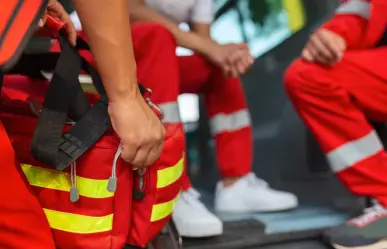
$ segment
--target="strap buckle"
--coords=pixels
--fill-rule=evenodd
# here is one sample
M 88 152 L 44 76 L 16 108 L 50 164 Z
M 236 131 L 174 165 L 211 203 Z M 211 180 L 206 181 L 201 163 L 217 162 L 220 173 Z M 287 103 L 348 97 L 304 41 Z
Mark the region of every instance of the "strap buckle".
M 158 106 L 159 105 L 154 104 L 151 100 L 152 94 L 153 94 L 151 89 L 149 88 L 145 88 L 145 94 L 144 92 L 143 96 L 146 102 L 152 110 L 153 110 L 160 120 L 162 120 L 164 116 L 163 112 L 162 111 Z

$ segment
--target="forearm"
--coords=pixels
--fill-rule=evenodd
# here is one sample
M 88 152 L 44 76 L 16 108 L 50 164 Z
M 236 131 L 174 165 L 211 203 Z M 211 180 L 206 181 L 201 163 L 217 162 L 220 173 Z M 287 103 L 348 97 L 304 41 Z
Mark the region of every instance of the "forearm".
M 216 42 L 208 38 L 203 37 L 193 32 L 186 32 L 181 30 L 176 23 L 163 16 L 156 11 L 144 4 L 145 5 L 131 6 L 130 15 L 133 22 L 142 21 L 156 22 L 162 25 L 166 28 L 172 33 L 176 40 L 178 45 L 182 47 L 187 48 L 199 53 L 207 53 L 207 50 Z
M 136 66 L 133 51 L 130 28 L 128 3 L 127 0 L 75 0 L 74 5 L 82 24 L 83 29 L 88 39 L 100 74 L 110 101 L 120 100 L 121 98 L 134 97 L 138 94 L 138 89 L 136 75 Z

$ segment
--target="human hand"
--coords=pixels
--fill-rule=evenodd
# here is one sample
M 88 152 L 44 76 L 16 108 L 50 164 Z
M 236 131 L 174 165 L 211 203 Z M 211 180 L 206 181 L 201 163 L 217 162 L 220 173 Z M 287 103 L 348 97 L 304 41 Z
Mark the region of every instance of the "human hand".
M 48 28 L 50 27 L 46 27 L 47 15 L 49 15 L 56 19 L 64 24 L 64 27 L 68 37 L 69 42 L 74 46 L 76 45 L 77 34 L 75 28 L 75 27 L 69 15 L 65 10 L 61 4 L 56 0 L 49 0 L 48 5 L 47 3 L 46 9 L 41 19 L 39 20 L 37 34 L 41 36 L 51 36 L 53 31 Z
M 228 63 L 229 67 L 226 68 L 226 75 L 232 77 L 238 77 L 244 74 L 249 70 L 252 65 L 254 61 L 254 59 L 250 53 L 248 49 L 241 49 L 234 51 L 228 58 Z
M 227 44 L 221 45 L 214 43 L 209 49 L 207 55 L 208 59 L 221 68 L 227 77 L 228 76 L 237 77 L 246 72 L 251 65 L 253 61 L 253 59 L 250 54 L 247 45 L 243 43 L 238 44 L 234 43 Z
M 121 144 L 123 149 L 121 157 L 127 162 L 132 164 L 134 168 L 140 168 L 148 166 L 155 162 L 159 157 L 162 150 L 165 133 L 165 129 L 156 115 L 146 103 L 140 94 L 137 94 L 140 96 L 124 98 L 118 101 L 112 102 L 109 103 L 109 114 L 111 118 L 112 126 L 121 140 Z
M 302 52 L 302 58 L 310 62 L 315 62 L 320 63 L 326 65 L 332 65 L 340 61 L 346 49 L 346 43 L 344 39 L 339 35 L 333 32 L 326 29 L 319 29 L 313 34 L 311 36 L 308 42 Z

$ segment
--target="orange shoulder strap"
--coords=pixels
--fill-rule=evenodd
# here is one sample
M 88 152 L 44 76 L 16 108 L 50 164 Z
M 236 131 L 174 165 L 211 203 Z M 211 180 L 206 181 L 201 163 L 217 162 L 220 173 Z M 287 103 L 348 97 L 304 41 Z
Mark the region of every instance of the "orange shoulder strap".
M 20 56 L 28 41 L 35 32 L 38 22 L 49 0 L 1 0 L 0 3 L 0 70 L 5 71 L 11 68 Z

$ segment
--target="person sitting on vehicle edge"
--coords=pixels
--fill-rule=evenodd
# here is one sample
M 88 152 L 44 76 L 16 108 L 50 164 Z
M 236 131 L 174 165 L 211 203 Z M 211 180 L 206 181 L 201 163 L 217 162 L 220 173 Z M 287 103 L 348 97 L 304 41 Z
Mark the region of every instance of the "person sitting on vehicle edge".
M 216 144 L 216 154 L 220 172 L 223 178 L 217 185 L 215 197 L 215 210 L 223 212 L 253 212 L 276 211 L 291 209 L 297 207 L 298 203 L 297 197 L 290 193 L 275 190 L 269 187 L 268 183 L 258 178 L 252 171 L 253 143 L 251 121 L 242 85 L 238 77 L 245 73 L 254 62 L 246 44 L 232 44 L 220 45 L 210 38 L 210 28 L 213 16 L 212 0 L 130 0 L 131 21 L 135 23 L 142 22 L 153 22 L 161 24 L 171 32 L 177 41 L 177 45 L 194 51 L 195 55 L 178 57 L 179 81 L 172 81 L 161 86 L 161 92 L 154 91 L 154 102 L 159 105 L 164 114 L 163 123 L 178 123 L 182 124 L 179 113 L 177 99 L 179 94 L 184 93 L 203 94 L 205 99 L 205 106 L 210 118 L 210 128 Z M 199 199 L 200 195 L 192 187 L 186 172 L 183 178 L 183 191 L 180 199 L 173 214 L 173 219 L 181 235 L 187 237 L 202 237 L 220 235 L 223 231 L 222 222 L 203 205 Z M 184 22 L 190 23 L 191 32 L 181 31 L 178 25 Z M 167 70 L 175 65 L 170 63 L 165 66 Z M 146 50 L 146 42 L 141 49 Z M 153 63 L 161 63 L 155 59 Z M 141 82 L 147 86 L 146 81 Z
M 387 122 L 387 64 L 384 60 L 387 56 L 386 38 L 387 24 L 387 6 L 385 0 L 348 0 L 342 2 L 333 18 L 312 34 L 302 53 L 301 58 L 296 60 L 288 69 L 285 76 L 285 87 L 295 108 L 307 126 L 311 130 L 318 141 L 328 160 L 332 169 L 340 180 L 354 193 L 361 196 L 374 198 L 373 206 L 365 210 L 364 214 L 349 221 L 345 224 L 337 227 L 327 232 L 327 237 L 334 247 L 338 249 L 378 249 L 387 248 L 387 154 L 378 136 L 368 120 L 383 122 Z

